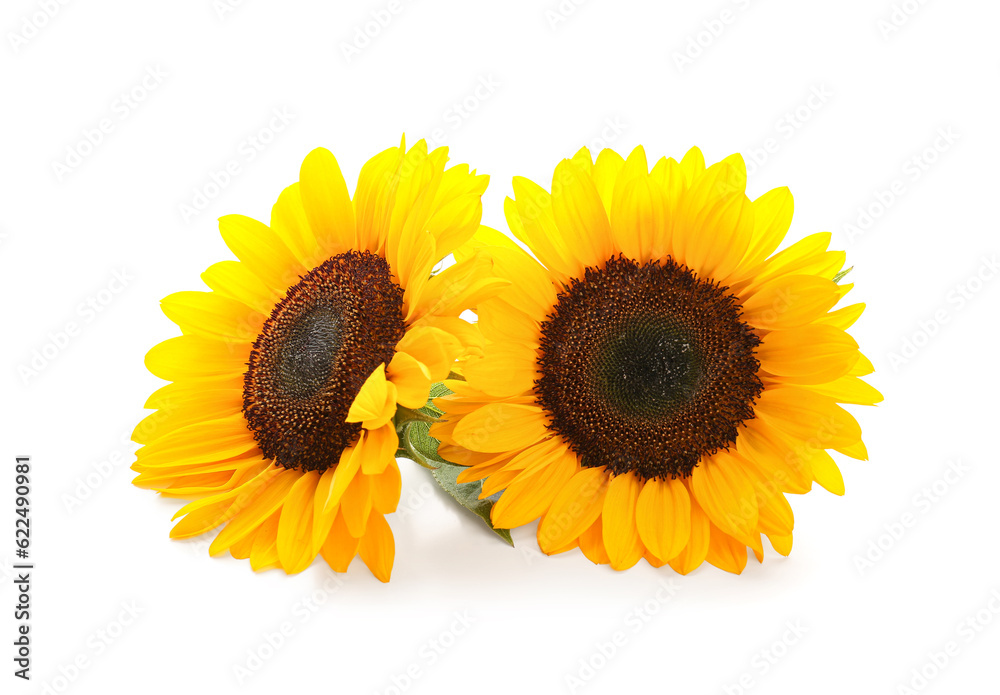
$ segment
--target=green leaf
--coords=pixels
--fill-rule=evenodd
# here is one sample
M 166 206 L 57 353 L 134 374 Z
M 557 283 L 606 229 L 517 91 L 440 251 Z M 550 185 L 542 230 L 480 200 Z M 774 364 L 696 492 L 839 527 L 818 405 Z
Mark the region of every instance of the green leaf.
M 457 483 L 457 477 L 466 467 L 442 461 L 437 469 L 432 470 L 432 475 L 441 487 L 462 506 L 478 516 L 502 539 L 512 547 L 514 545 L 509 530 L 495 528 L 491 521 L 491 511 L 498 495 L 491 496 L 485 499 L 478 499 L 482 489 L 481 482 Z
M 453 464 L 441 458 L 438 453 L 440 442 L 429 434 L 430 425 L 441 416 L 442 411 L 433 404 L 433 399 L 453 393 L 440 382 L 432 386 L 427 404 L 418 410 L 398 408 L 395 421 L 401 445 L 396 453 L 397 457 L 407 458 L 430 470 L 436 482 L 463 507 L 480 517 L 499 537 L 513 547 L 513 542 L 509 530 L 493 528 L 491 521 L 491 510 L 500 494 L 479 500 L 482 489 L 482 482 L 458 483 L 457 477 L 465 467 Z
M 833 281 L 838 284 L 845 276 L 853 270 L 853 266 L 841 271 L 834 276 Z
M 425 468 L 434 469 L 445 462 L 438 457 L 437 450 L 439 442 L 429 435 L 430 423 L 420 420 L 410 420 L 404 424 L 398 432 L 400 439 L 401 448 L 397 451 L 398 455 L 412 460 Z

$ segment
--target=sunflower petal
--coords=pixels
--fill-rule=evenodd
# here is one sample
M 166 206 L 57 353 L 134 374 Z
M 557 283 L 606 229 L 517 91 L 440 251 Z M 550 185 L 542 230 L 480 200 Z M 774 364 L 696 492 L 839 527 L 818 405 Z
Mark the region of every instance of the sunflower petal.
M 689 495 L 684 485 L 678 479 L 653 479 L 645 482 L 639 495 L 636 507 L 636 521 L 639 534 L 644 546 L 657 558 L 666 561 L 676 557 L 687 544 L 690 536 L 691 528 L 691 516 Z
M 356 239 L 356 228 L 355 213 L 344 178 L 334 154 L 323 148 L 316 148 L 308 154 L 301 165 L 299 191 L 303 208 L 311 230 L 322 256 L 329 257 L 343 253 L 355 247 Z
M 599 522 L 610 477 L 603 468 L 583 468 L 570 479 L 558 493 L 537 527 L 537 539 L 542 552 L 549 553 L 577 538 L 595 522 Z
M 362 559 L 378 580 L 388 582 L 390 578 L 394 559 L 395 546 L 392 532 L 383 515 L 376 511 L 372 511 L 369 518 L 366 531 L 358 547 L 358 553 Z
M 602 511 L 602 532 L 612 568 L 618 570 L 626 569 L 637 563 L 642 556 L 645 549 L 640 538 L 636 523 L 636 507 L 641 488 L 639 479 L 633 472 L 615 476 L 610 480 Z

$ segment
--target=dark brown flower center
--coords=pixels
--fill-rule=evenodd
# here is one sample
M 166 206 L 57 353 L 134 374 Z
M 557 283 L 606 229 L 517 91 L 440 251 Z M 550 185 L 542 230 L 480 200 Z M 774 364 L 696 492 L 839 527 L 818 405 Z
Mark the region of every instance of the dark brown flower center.
M 588 268 L 583 278 L 573 280 L 541 327 L 540 354 L 541 377 L 536 381 L 536 399 L 550 416 L 551 428 L 567 441 L 586 467 L 604 466 L 616 474 L 634 471 L 645 479 L 688 476 L 701 457 L 733 445 L 740 424 L 753 417 L 753 403 L 764 387 L 756 374 L 760 365 L 753 353 L 761 340 L 741 318 L 741 308 L 735 297 L 717 283 L 700 279 L 688 268 L 669 259 L 643 265 L 620 256 L 609 260 L 603 268 Z
M 360 423 L 345 423 L 350 406 L 367 377 L 382 363 L 388 364 L 394 355 L 395 347 L 404 334 L 403 291 L 393 280 L 386 260 L 372 253 L 351 251 L 331 258 L 301 278 L 274 308 L 254 343 L 244 381 L 244 415 L 264 456 L 287 468 L 324 471 L 337 463 L 343 450 L 355 441 L 361 429 Z

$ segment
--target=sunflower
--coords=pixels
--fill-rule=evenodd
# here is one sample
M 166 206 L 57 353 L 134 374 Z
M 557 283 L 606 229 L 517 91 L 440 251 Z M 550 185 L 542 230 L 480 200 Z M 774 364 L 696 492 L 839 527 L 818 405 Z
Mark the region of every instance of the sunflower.
M 868 459 L 859 424 L 839 403 L 875 404 L 882 396 L 859 378 L 874 371 L 846 330 L 861 315 L 862 303 L 834 309 L 851 287 L 838 284 L 846 254 L 828 250 L 830 233 L 810 235 L 775 254 L 791 223 L 792 198 L 787 188 L 775 189 L 752 201 L 745 195 L 746 169 L 738 154 L 706 168 L 701 152 L 693 147 L 680 162 L 662 157 L 650 170 L 641 146 L 626 159 L 605 148 L 594 161 L 586 148 L 556 167 L 551 192 L 518 177 L 504 208 L 510 229 L 534 257 L 498 231 L 483 229 L 456 257 L 488 252 L 496 274 L 513 284 L 478 305 L 479 325 L 486 342 L 482 353 L 462 360 L 464 379 L 444 382 L 454 393 L 435 400 L 444 415 L 432 428 L 442 457 L 466 466 L 460 481 L 482 480 L 482 497 L 502 492 L 492 510 L 493 525 L 507 529 L 539 519 L 537 541 L 547 555 L 579 547 L 589 560 L 623 570 L 642 560 L 686 574 L 705 561 L 736 574 L 744 570 L 748 546 L 762 560 L 762 535 L 784 556 L 792 549 L 793 514 L 784 493 L 806 493 L 814 481 L 835 494 L 844 494 L 843 477 L 827 449 L 861 460 Z
M 190 538 L 225 524 L 212 543 L 209 552 L 248 559 L 255 570 L 278 567 L 289 573 L 301 572 L 320 553 L 333 570 L 343 572 L 357 554 L 380 581 L 390 579 L 395 544 L 385 516 L 397 508 L 401 478 L 395 459 L 398 444 L 394 415 L 425 406 L 431 384 L 446 377 L 456 357 L 475 346 L 476 335 L 458 314 L 504 280 L 480 278 L 483 262 L 473 256 L 432 276 L 434 265 L 473 235 L 481 218 L 481 197 L 489 180 L 463 165 L 446 168 L 447 149 L 428 150 L 423 140 L 407 152 L 404 144 L 373 157 L 362 169 L 352 200 L 335 157 L 325 149 L 312 150 L 301 165 L 299 181 L 283 191 L 272 209 L 270 226 L 238 214 L 220 218 L 221 236 L 237 258 L 213 265 L 201 276 L 211 291 L 178 292 L 163 299 L 161 308 L 183 333 L 154 347 L 145 358 L 149 371 L 171 383 L 157 390 L 145 404 L 154 411 L 135 429 L 137 486 L 194 500 L 179 510 L 171 538 Z

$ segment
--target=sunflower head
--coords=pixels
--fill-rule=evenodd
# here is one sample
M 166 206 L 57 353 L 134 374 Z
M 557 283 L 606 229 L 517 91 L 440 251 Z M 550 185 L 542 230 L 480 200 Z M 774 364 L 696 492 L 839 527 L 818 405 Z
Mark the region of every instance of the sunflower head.
M 695 147 L 680 162 L 663 157 L 650 167 L 641 147 L 625 158 L 606 149 L 594 161 L 586 148 L 556 167 L 550 191 L 519 177 L 504 209 L 510 229 L 534 256 L 498 232 L 484 228 L 456 256 L 489 255 L 496 274 L 512 284 L 477 306 L 484 351 L 463 359 L 465 382 L 447 381 L 454 394 L 436 400 L 446 416 L 433 430 L 445 457 L 468 466 L 462 480 L 483 480 L 483 497 L 503 491 L 493 510 L 493 524 L 507 529 L 539 518 L 538 541 L 547 554 L 580 547 L 591 560 L 623 570 L 642 559 L 686 573 L 706 561 L 736 573 L 745 567 L 748 545 L 760 560 L 763 534 L 784 555 L 791 548 L 792 514 L 784 493 L 808 491 L 814 481 L 841 495 L 844 483 L 828 449 L 862 460 L 867 456 L 856 421 L 839 403 L 875 404 L 882 397 L 859 378 L 873 371 L 846 330 L 862 312 L 862 304 L 834 309 L 851 287 L 838 284 L 845 254 L 828 250 L 829 233 L 811 235 L 776 253 L 791 223 L 792 198 L 785 187 L 749 200 L 744 163 L 737 154 L 709 167 Z
M 192 537 L 224 524 L 209 551 L 250 559 L 254 569 L 280 567 L 289 573 L 301 571 L 320 553 L 336 571 L 343 571 L 358 553 L 379 579 L 388 581 L 394 554 L 392 535 L 384 516 L 397 505 L 401 482 L 395 460 L 398 443 L 393 420 L 398 408 L 424 407 L 431 384 L 446 377 L 455 358 L 477 349 L 478 336 L 458 315 L 507 283 L 504 279 L 479 277 L 490 260 L 476 253 L 432 276 L 434 266 L 472 236 L 481 221 L 481 198 L 488 181 L 463 165 L 446 168 L 447 149 L 431 151 L 422 141 L 412 148 L 391 148 L 374 157 L 362 169 L 352 197 L 334 155 L 324 149 L 313 150 L 302 163 L 298 181 L 284 190 L 273 207 L 269 225 L 235 214 L 220 219 L 221 236 L 237 258 L 212 265 L 202 276 L 210 291 L 179 292 L 162 300 L 163 311 L 183 333 L 151 349 L 145 361 L 152 374 L 172 382 L 155 392 L 145 406 L 157 410 L 136 428 L 133 438 L 142 445 L 137 454 L 135 484 L 172 497 L 197 498 L 179 511 L 172 538 Z

